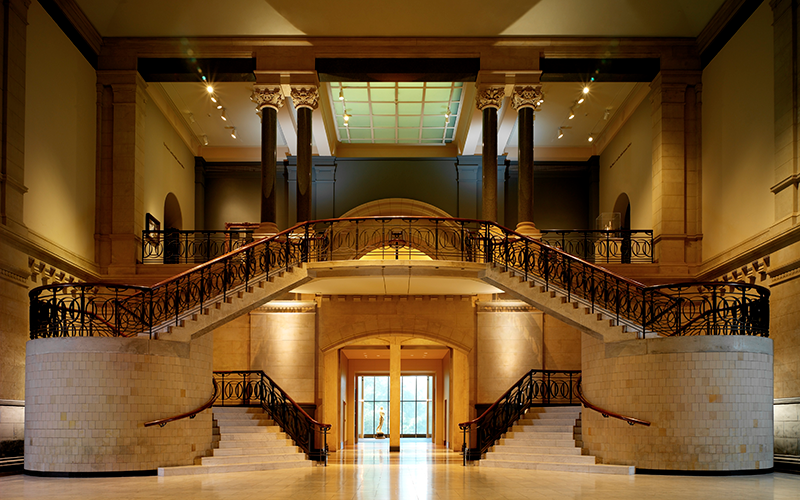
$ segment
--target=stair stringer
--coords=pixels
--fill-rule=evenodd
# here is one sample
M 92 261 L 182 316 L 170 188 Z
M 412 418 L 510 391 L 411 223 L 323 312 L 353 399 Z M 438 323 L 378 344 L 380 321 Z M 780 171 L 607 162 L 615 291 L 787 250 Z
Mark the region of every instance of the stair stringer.
M 271 277 L 263 277 L 256 281 L 250 286 L 237 291 L 229 292 L 226 299 L 219 297 L 209 300 L 202 310 L 197 309 L 180 320 L 177 326 L 162 326 L 155 336 L 159 339 L 186 342 L 199 337 L 253 310 L 295 288 L 313 279 L 307 272 L 305 264 L 299 267 L 295 267 Z
M 487 265 L 486 270 L 480 274 L 480 279 L 502 290 L 506 293 L 540 310 L 585 333 L 601 339 L 605 342 L 613 342 L 637 339 L 639 333 L 627 331 L 627 326 L 617 325 L 610 312 L 598 312 L 592 313 L 590 309 L 575 299 L 571 302 L 567 301 L 566 296 L 553 289 L 547 290 L 541 285 L 533 281 L 524 281 L 520 276 L 515 276 L 513 272 L 503 271 L 498 267 Z

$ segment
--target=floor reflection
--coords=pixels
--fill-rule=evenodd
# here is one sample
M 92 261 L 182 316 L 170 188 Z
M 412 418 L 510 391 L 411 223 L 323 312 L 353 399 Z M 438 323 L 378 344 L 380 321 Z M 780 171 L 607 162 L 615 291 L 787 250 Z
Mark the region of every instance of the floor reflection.
M 401 464 L 462 464 L 462 454 L 450 450 L 441 445 L 435 445 L 429 438 L 400 438 L 400 452 L 389 452 L 389 439 L 379 439 L 363 438 L 355 445 L 349 445 L 330 455 L 329 464 L 356 464 L 360 465 Z

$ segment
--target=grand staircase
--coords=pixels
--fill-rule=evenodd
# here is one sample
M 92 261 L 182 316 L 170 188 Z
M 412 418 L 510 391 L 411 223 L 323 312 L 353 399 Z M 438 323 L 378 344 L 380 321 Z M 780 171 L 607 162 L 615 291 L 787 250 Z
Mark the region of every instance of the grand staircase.
M 269 470 L 310 467 L 312 463 L 298 447 L 293 445 L 291 440 L 268 416 L 261 408 L 249 407 L 213 407 L 214 429 L 214 447 L 212 456 L 199 459 L 199 464 L 193 466 L 165 467 L 157 469 L 160 476 L 186 475 Z
M 581 406 L 565 406 L 563 407 L 531 407 L 525 414 L 498 443 L 487 452 L 485 458 L 479 461 L 480 467 L 488 467 L 556 471 L 630 475 L 635 473 L 635 467 L 631 466 L 597 464 L 594 456 L 582 455 L 580 422 Z

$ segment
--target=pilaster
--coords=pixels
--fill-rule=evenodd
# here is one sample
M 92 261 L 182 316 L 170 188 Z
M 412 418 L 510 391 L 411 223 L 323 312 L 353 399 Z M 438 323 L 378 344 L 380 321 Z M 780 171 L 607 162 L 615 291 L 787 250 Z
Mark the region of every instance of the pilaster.
M 27 16 L 30 0 L 3 0 L 2 39 L 3 47 L 0 56 L 3 70 L 2 87 L 0 91 L 0 223 L 16 233 L 25 234 L 25 227 L 23 221 L 23 197 L 27 190 L 24 183 L 24 155 L 26 56 L 26 38 Z
M 653 132 L 652 181 L 653 197 L 653 227 L 657 261 L 664 264 L 685 264 L 697 262 L 700 256 L 699 197 L 699 108 L 697 99 L 701 78 L 700 71 L 662 71 L 651 84 L 651 97 Z
M 101 164 L 103 190 L 98 191 L 98 205 L 109 206 L 111 215 L 110 226 L 110 261 L 108 265 L 109 274 L 134 274 L 139 253 L 140 237 L 144 222 L 143 197 L 144 143 L 146 105 L 146 83 L 135 70 L 99 70 L 98 82 L 109 95 L 111 111 L 103 109 L 103 129 L 100 133 L 102 153 Z

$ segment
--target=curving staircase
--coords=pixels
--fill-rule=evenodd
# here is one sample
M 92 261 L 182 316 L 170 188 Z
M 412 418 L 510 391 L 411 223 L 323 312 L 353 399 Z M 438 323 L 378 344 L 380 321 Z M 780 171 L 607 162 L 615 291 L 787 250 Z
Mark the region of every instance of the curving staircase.
M 214 447 L 212 456 L 199 459 L 199 463 L 193 466 L 163 467 L 158 469 L 158 476 L 188 475 L 256 471 L 311 467 L 313 463 L 306 459 L 306 455 L 292 441 L 269 417 L 262 409 L 251 407 L 213 407 L 214 429 Z
M 479 462 L 481 467 L 593 473 L 631 475 L 635 473 L 635 467 L 630 466 L 597 464 L 596 457 L 582 454 L 580 420 L 581 406 L 564 406 L 562 407 L 540 407 L 530 408 L 486 454 L 484 458 Z

